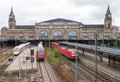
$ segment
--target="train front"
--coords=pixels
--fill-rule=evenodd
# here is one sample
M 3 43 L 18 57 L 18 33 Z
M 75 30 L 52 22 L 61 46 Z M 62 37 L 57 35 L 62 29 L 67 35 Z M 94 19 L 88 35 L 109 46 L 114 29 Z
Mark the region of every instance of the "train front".
M 36 57 L 37 61 L 44 61 L 45 57 L 46 57 L 46 53 L 44 47 L 43 48 L 43 43 L 41 41 L 38 45 L 38 48 L 36 53 Z

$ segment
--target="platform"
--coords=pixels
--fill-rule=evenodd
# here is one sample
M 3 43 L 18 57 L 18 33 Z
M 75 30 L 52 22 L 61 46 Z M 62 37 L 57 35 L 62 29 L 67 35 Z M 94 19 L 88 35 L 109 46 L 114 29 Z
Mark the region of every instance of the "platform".
M 23 70 L 28 70 L 32 69 L 32 65 L 33 65 L 33 69 L 37 69 L 37 66 L 35 56 L 35 52 L 34 54 L 34 59 L 35 59 L 33 63 L 32 64 L 30 59 L 29 60 L 25 60 L 27 59 L 25 58 L 29 56 L 30 57 L 30 48 L 26 48 L 28 49 L 25 49 L 22 53 L 18 55 L 16 59 L 11 63 L 5 71 L 6 73 L 9 72 L 16 72 L 20 70 L 18 69 Z M 31 48 L 34 49 L 34 53 L 36 50 L 38 48 L 35 47 Z
M 120 77 L 120 69 L 113 66 L 111 66 L 112 64 L 111 62 L 111 65 L 110 65 L 107 64 L 108 60 L 105 58 L 103 58 L 103 62 L 101 62 L 98 60 L 97 62 L 97 66 L 99 69 L 100 70 L 104 71 L 112 76 L 112 75 L 116 77 Z M 80 60 L 82 61 L 90 64 L 93 65 L 95 64 L 94 59 L 94 55 L 90 53 L 86 52 L 85 51 L 85 56 L 80 56 Z M 80 54 L 81 53 L 83 52 L 79 50 Z M 98 58 L 99 60 L 99 57 L 97 57 Z

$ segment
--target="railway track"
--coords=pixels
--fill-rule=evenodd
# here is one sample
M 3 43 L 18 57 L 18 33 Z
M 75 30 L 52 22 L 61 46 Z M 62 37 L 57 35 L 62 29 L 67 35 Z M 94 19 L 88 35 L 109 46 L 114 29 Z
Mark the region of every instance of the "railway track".
M 0 64 L 0 76 L 2 76 L 3 75 L 5 70 L 8 66 L 10 63 L 9 64 L 8 60 L 5 61 L 1 63 Z M 8 47 L 10 48 L 6 48 L 0 51 L 0 55 L 1 55 L 7 51 L 8 51 L 13 47 Z
M 97 73 L 97 78 L 99 81 L 106 82 L 120 82 L 120 79 L 115 77 L 108 73 L 98 68 Z M 86 71 L 93 76 L 94 76 L 94 66 L 88 63 L 80 62 L 79 61 L 78 66 L 81 67 Z
M 0 49 L 0 54 L 1 56 L 4 52 L 8 51 L 14 47 L 7 47 L 1 50 Z
M 94 66 L 89 63 L 87 63 L 79 61 L 77 64 L 77 71 L 78 69 L 77 74 L 77 78 L 79 78 L 85 81 L 85 82 L 93 82 L 94 80 L 94 68 L 95 70 Z M 120 82 L 120 78 L 115 78 L 117 77 L 113 76 L 110 74 L 98 68 L 97 73 L 97 80 L 100 82 Z M 75 63 L 72 61 L 71 61 L 65 57 L 63 56 L 60 56 L 65 60 L 69 62 L 67 62 L 75 74 Z M 84 77 L 85 75 L 85 79 L 83 76 L 82 79 L 80 75 L 81 73 Z M 89 80 L 89 81 L 86 80 L 86 78 Z
M 0 76 L 2 76 L 3 75 L 5 70 L 8 66 L 9 65 L 7 60 L 4 64 L 0 65 Z
M 52 79 L 52 78 L 46 65 L 45 61 L 43 62 L 38 62 L 37 65 L 39 75 L 38 80 L 38 82 L 53 82 Z

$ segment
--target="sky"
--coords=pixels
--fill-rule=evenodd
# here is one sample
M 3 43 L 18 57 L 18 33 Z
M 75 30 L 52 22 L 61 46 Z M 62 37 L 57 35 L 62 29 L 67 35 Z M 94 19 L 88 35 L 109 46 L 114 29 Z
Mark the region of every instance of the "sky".
M 61 18 L 68 19 L 76 21 L 81 22 L 84 24 L 103 24 L 104 22 L 105 15 L 107 8 L 108 4 L 110 6 L 111 14 L 112 12 L 113 25 L 120 26 L 120 22 L 119 24 L 120 18 L 120 7 L 119 9 L 120 4 L 120 0 L 0 0 L 0 28 L 2 28 L 4 26 L 8 27 L 8 22 L 9 14 L 11 10 L 11 7 L 13 7 L 14 15 L 15 13 L 16 23 L 18 25 L 35 25 L 33 24 L 41 22 L 43 21 L 57 18 Z

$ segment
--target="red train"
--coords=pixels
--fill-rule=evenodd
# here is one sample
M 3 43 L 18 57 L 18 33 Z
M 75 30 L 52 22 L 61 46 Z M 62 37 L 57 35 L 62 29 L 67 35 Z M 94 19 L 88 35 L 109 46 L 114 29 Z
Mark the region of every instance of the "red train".
M 65 55 L 67 57 L 74 60 L 77 56 L 76 51 L 75 49 L 69 49 L 65 47 L 62 47 L 58 44 L 60 43 L 53 42 L 52 41 L 51 46 L 56 49 L 61 53 Z
M 44 60 L 46 57 L 46 51 L 45 51 L 42 43 L 41 41 L 38 45 L 38 48 L 36 52 L 36 60 L 39 61 L 44 61 Z

